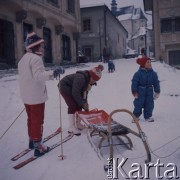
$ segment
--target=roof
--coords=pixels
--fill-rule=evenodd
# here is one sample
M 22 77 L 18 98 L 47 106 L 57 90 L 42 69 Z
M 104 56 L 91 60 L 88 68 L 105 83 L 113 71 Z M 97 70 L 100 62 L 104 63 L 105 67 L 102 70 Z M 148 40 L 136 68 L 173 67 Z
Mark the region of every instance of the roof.
M 86 5 L 81 5 L 80 8 L 86 8 L 93 7 L 104 6 L 106 4 L 98 2 L 96 4 L 92 4 L 94 3 Z
M 119 8 L 118 14 L 121 15 L 128 14 L 132 14 L 134 9 L 134 6 L 129 6 L 125 7 Z
M 133 14 L 133 19 L 147 19 L 141 9 L 142 8 L 135 8 Z
M 141 9 L 142 8 L 136 8 L 133 6 L 129 6 L 125 7 L 119 8 L 119 10 L 117 10 L 115 14 L 121 22 L 121 20 L 134 19 L 144 19 L 148 20 L 147 19 Z
M 117 17 L 119 20 L 120 21 L 131 19 L 132 19 L 132 14 L 123 14 L 125 15 L 121 15 Z

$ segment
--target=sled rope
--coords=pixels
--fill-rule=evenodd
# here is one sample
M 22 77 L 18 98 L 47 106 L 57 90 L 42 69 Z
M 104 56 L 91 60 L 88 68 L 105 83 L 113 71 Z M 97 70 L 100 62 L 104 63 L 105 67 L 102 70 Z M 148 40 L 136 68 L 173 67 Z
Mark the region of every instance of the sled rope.
M 166 146 L 172 142 L 178 139 L 179 137 L 180 139 L 180 136 L 177 136 L 177 137 L 170 141 L 166 143 L 158 148 L 154 150 L 153 150 L 150 148 L 151 153 L 158 158 L 165 158 L 169 157 L 175 153 L 180 149 L 180 145 L 178 148 L 168 155 L 164 156 L 160 156 L 154 153 L 156 151 Z
M 175 153 L 180 149 L 180 145 L 178 148 L 168 155 L 164 156 L 160 156 L 154 153 L 156 151 L 166 146 L 172 142 L 180 138 L 180 136 L 177 136 L 177 137 L 161 146 L 159 148 L 152 150 L 147 140 L 146 139 L 147 142 L 151 153 L 158 158 L 165 158 L 169 157 Z M 125 153 L 121 153 L 118 149 L 116 146 L 116 150 L 117 150 L 119 154 L 122 154 L 121 155 L 123 158 L 134 159 L 140 159 L 146 156 L 147 155 L 143 155 L 138 157 L 133 158 L 131 157 L 127 157 L 123 154 Z

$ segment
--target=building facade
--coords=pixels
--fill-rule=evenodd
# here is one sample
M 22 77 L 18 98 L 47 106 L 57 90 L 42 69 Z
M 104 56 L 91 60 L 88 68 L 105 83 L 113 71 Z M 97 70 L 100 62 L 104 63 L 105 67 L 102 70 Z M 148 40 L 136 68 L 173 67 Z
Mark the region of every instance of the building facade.
M 76 46 L 76 37 L 80 30 L 80 5 L 79 0 L 9 0 L 7 1 L 0 1 L 0 63 L 2 64 L 17 65 L 18 62 L 23 55 L 25 50 L 24 43 L 27 33 L 32 31 L 36 32 L 39 36 L 43 37 L 45 41 L 45 45 L 44 64 L 59 64 L 69 62 L 76 62 L 77 47 Z
M 126 47 L 127 32 L 120 22 L 119 21 L 113 14 L 107 6 L 103 4 L 103 5 L 87 7 L 81 7 L 81 33 L 78 44 L 79 50 L 83 52 L 87 58 L 88 61 L 95 61 L 102 60 L 102 57 L 105 51 L 109 53 L 110 58 L 122 58 L 125 53 Z
M 150 52 L 150 51 L 152 48 L 153 47 L 147 46 L 147 38 L 150 44 L 152 44 L 150 39 L 146 37 L 148 37 L 149 33 L 149 29 L 147 27 L 147 19 L 143 12 L 141 8 L 135 8 L 134 6 L 130 6 L 122 7 L 118 8 L 118 6 L 116 2 L 116 0 L 112 0 L 111 6 L 111 10 L 114 15 L 118 18 L 121 23 L 128 32 L 128 36 L 127 43 L 128 47 L 135 50 L 139 53 L 141 53 L 141 49 L 145 49 L 145 51 Z
M 154 37 L 152 32 L 152 28 L 140 27 L 136 33 L 136 34 L 133 35 L 129 41 L 128 45 L 130 45 L 128 46 L 135 50 L 140 54 L 142 54 L 142 51 L 144 51 L 143 55 L 144 54 L 145 54 L 150 57 L 154 56 Z
M 153 28 L 155 40 L 155 55 L 156 59 L 163 60 L 167 63 L 175 67 L 180 67 L 180 1 L 178 0 L 144 0 L 144 7 L 146 11 L 152 11 L 153 15 Z

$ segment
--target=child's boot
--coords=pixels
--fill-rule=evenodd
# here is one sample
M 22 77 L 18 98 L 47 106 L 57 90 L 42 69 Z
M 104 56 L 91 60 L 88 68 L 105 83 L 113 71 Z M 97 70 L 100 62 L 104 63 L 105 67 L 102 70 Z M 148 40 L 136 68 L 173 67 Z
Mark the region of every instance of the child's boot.
M 49 152 L 50 148 L 42 143 L 41 141 L 34 141 L 34 146 L 35 150 L 34 151 L 34 156 L 38 157 L 43 155 L 48 152 Z

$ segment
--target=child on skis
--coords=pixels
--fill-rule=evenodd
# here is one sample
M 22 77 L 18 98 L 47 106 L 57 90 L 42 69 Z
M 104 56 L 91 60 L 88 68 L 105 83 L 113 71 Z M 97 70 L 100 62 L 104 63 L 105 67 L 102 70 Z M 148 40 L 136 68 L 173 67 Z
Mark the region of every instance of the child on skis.
M 64 68 L 59 68 L 53 71 L 45 71 L 45 67 L 44 67 L 42 58 L 44 50 L 44 39 L 41 38 L 33 32 L 32 32 L 27 35 L 25 44 L 26 52 L 19 62 L 18 65 L 19 80 L 20 92 L 26 111 L 28 117 L 27 120 L 28 131 L 29 141 L 29 149 L 35 149 L 34 156 L 41 156 L 49 151 L 49 147 L 45 146 L 42 142 L 43 130 L 45 103 L 48 99 L 46 86 L 44 81 L 51 80 L 57 77 L 64 73 Z
M 142 108 L 144 117 L 147 122 L 153 122 L 154 120 L 153 116 L 152 118 L 152 114 L 154 107 L 154 100 L 158 98 L 160 93 L 160 84 L 159 82 L 157 73 L 152 69 L 151 62 L 150 58 L 146 57 L 141 57 L 143 58 L 138 58 L 136 61 L 140 66 L 139 70 L 135 73 L 132 79 L 131 90 L 134 97 L 134 112 L 133 110 L 134 115 L 138 118 L 140 117 L 142 113 Z

